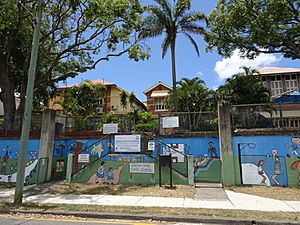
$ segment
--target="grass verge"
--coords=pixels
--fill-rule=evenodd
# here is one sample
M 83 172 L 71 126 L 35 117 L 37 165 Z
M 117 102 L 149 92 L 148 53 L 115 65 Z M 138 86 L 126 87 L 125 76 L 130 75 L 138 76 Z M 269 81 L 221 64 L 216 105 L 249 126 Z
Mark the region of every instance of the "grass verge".
M 231 191 L 238 192 L 247 194 L 256 195 L 262 197 L 270 198 L 279 200 L 296 201 L 300 201 L 300 188 L 298 187 L 279 187 L 259 186 L 228 186 L 224 188 Z
M 73 183 L 61 182 L 46 188 L 41 188 L 40 194 L 87 194 L 94 195 L 92 194 L 111 195 L 116 195 L 139 196 L 165 197 L 189 198 L 193 198 L 195 195 L 195 189 L 193 186 L 181 185 L 176 185 L 172 189 L 164 187 L 160 187 L 157 185 L 153 186 L 139 185 L 100 185 L 77 183 Z
M 144 215 L 167 216 L 198 216 L 230 218 L 251 219 L 259 220 L 292 221 L 300 221 L 300 213 L 284 212 L 267 212 L 257 211 L 235 210 L 212 209 L 208 209 L 178 208 L 174 208 L 146 207 L 131 207 L 117 206 L 77 205 L 49 204 L 34 204 L 32 203 L 24 204 L 21 206 L 15 206 L 9 203 L 0 203 L 0 208 L 3 210 L 11 210 L 15 209 L 24 210 L 43 210 L 44 212 L 51 211 L 68 211 L 89 212 L 106 213 L 139 215 Z

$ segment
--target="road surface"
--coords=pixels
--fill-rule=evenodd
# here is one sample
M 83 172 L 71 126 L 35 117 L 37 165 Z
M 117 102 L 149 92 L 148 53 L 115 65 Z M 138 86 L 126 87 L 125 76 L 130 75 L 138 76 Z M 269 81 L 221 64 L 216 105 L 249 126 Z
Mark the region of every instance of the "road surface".
M 74 218 L 67 218 L 63 217 L 61 218 L 57 217 L 55 218 L 33 217 L 21 215 L 0 215 L 0 225 L 196 225 L 196 224 L 186 223 L 178 223 L 158 222 L 136 221 L 127 221 L 105 220 L 96 220 L 92 219 Z M 197 224 L 198 225 L 214 225 L 212 224 Z

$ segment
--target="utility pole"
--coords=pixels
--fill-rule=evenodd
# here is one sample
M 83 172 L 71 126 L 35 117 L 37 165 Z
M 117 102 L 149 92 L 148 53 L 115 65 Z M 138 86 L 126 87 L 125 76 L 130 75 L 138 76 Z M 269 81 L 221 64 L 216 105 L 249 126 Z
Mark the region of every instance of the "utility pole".
M 25 173 L 25 168 L 26 156 L 28 145 L 29 134 L 31 119 L 32 111 L 33 93 L 34 85 L 34 81 L 36 73 L 36 67 L 38 55 L 38 51 L 40 35 L 40 31 L 42 14 L 42 0 L 38 0 L 38 5 L 37 16 L 34 20 L 34 32 L 33 36 L 30 63 L 27 87 L 26 94 L 25 109 L 23 117 L 22 130 L 20 144 L 20 154 L 18 160 L 18 165 L 16 186 L 14 200 L 14 204 L 22 204 L 23 192 Z

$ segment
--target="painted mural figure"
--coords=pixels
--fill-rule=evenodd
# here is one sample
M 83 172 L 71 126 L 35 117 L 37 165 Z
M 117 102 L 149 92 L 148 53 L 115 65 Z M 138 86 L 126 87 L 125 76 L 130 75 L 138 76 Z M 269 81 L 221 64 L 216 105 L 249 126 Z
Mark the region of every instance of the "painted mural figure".
M 114 184 L 114 176 L 112 167 L 110 167 L 108 172 L 107 173 L 107 183 L 110 184 Z
M 257 168 L 258 166 L 258 173 L 262 178 L 261 184 L 264 185 L 266 185 L 267 176 L 266 175 L 263 168 L 264 163 L 267 162 L 267 157 L 265 161 L 263 160 L 259 160 L 258 163 Z
M 7 169 L 6 171 L 6 168 L 8 163 L 7 160 L 8 162 L 8 157 L 6 156 L 5 155 L 2 159 L 1 174 L 6 174 Z
M 208 150 L 209 155 L 210 153 L 210 158 L 217 158 L 218 157 L 216 148 L 213 146 L 213 142 L 209 142 L 209 146 L 210 146 Z
M 100 184 L 103 184 L 104 182 L 106 170 L 104 166 L 105 162 L 103 161 L 102 161 L 98 169 L 96 179 L 98 179 L 94 182 L 99 183 L 100 181 Z
M 298 183 L 297 183 L 299 187 L 300 185 L 300 161 L 300 157 L 298 157 L 299 160 L 295 161 L 291 166 L 292 171 L 293 170 L 297 170 L 298 172 Z
M 275 178 L 279 175 L 281 175 L 281 168 L 280 157 L 275 155 L 276 154 L 273 154 L 273 158 L 275 162 L 274 165 L 274 175 L 273 173 L 272 178 L 273 182 L 274 180 L 275 186 L 280 186 L 280 184 L 278 180 Z

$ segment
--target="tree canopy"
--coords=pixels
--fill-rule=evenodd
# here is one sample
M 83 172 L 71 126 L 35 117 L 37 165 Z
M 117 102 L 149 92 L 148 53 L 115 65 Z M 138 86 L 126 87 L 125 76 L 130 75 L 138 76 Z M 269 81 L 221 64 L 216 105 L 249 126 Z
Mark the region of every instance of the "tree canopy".
M 178 111 L 181 112 L 193 112 L 208 111 L 210 110 L 211 100 L 213 100 L 213 91 L 208 89 L 205 85 L 204 81 L 202 80 L 198 77 L 191 78 L 193 79 L 183 78 L 177 82 L 178 86 L 177 87 L 177 103 Z M 173 103 L 172 92 L 168 104 L 172 107 L 174 107 L 174 101 Z
M 96 108 L 104 108 L 103 101 L 105 96 L 106 90 L 105 86 L 99 85 L 94 85 L 88 80 L 82 82 L 78 85 L 68 88 L 64 88 L 64 97 L 62 105 L 65 112 L 73 114 L 71 116 L 83 116 L 83 117 L 95 115 L 97 113 Z
M 148 47 L 138 41 L 137 34 L 141 27 L 143 9 L 138 0 L 90 0 L 92 1 L 82 0 L 73 1 L 65 0 L 50 0 L 45 2 L 42 24 L 38 65 L 35 86 L 35 96 L 37 103 L 48 98 L 43 96 L 51 94 L 57 82 L 63 81 L 70 77 L 74 77 L 78 74 L 94 68 L 100 62 L 109 60 L 112 57 L 116 57 L 128 53 L 129 58 L 136 60 L 148 58 Z M 4 111 L 5 115 L 22 114 L 24 104 L 32 36 L 34 23 L 32 23 L 36 8 L 36 4 L 34 0 L 24 1 L 20 1 L 22 5 L 13 0 L 2 0 L 0 3 L 0 77 L 1 99 L 4 104 Z M 17 111 L 14 99 L 14 93 L 20 93 L 21 103 Z
M 219 54 L 229 57 L 235 49 L 239 49 L 246 57 L 252 58 L 261 53 L 281 53 L 284 57 L 294 59 L 300 59 L 300 0 L 219 0 L 216 7 L 208 17 L 209 23 L 209 27 L 211 31 L 207 38 L 208 44 L 208 49 L 216 48 Z
M 240 104 L 250 104 L 263 103 L 267 103 L 271 102 L 271 97 L 269 92 L 267 88 L 263 86 L 263 84 L 261 80 L 252 74 L 255 71 L 248 68 L 246 69 L 244 68 L 246 73 L 237 74 L 232 76 L 232 77 L 227 79 L 225 84 L 219 87 L 217 91 L 219 100 L 223 100 L 235 105 Z

